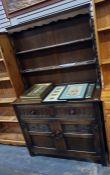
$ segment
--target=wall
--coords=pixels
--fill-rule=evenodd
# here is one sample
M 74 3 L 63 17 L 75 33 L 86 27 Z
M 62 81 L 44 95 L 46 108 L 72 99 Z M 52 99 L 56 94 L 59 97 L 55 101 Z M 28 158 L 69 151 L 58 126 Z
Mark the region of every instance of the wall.
M 52 5 L 50 5 L 50 6 L 35 10 L 29 13 L 24 14 L 10 19 L 10 21 L 7 19 L 2 5 L 1 0 L 0 1 L 0 31 L 6 30 L 5 29 L 5 28 L 11 25 L 12 26 L 16 25 L 32 20 L 41 18 L 41 17 L 50 15 L 54 13 L 57 13 L 62 11 L 67 10 L 71 8 L 74 8 L 81 5 L 88 3 L 90 3 L 91 0 L 61 0 L 63 1 Z
M 10 22 L 9 19 L 7 19 L 5 12 L 3 8 L 1 0 L 0 1 L 0 32 L 4 32 L 5 30 L 5 28 L 10 26 Z

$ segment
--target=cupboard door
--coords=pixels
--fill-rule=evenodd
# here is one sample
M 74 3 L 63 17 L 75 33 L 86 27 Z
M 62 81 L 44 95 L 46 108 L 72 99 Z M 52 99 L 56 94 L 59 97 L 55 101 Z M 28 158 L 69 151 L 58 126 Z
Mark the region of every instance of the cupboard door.
M 70 151 L 72 152 L 76 151 L 80 152 L 80 151 L 92 153 L 98 155 L 99 155 L 101 151 L 100 148 L 100 144 L 98 132 L 98 128 L 97 125 L 95 125 L 93 121 L 88 121 L 84 123 L 84 121 L 82 121 L 82 125 L 78 120 L 73 121 L 57 120 L 55 119 L 43 120 L 37 119 L 39 120 L 27 121 L 27 129 L 32 141 L 33 146 L 37 147 L 41 147 L 45 148 L 45 150 L 49 148 L 54 149 L 55 152 L 56 150 L 56 153 L 62 152 L 63 153 L 67 153 L 67 155 Z
M 67 150 L 66 143 L 64 137 L 64 133 L 61 125 L 59 121 L 57 120 L 50 120 L 49 122 L 49 126 L 51 130 L 51 136 L 53 139 L 55 144 L 56 150 L 61 151 L 66 151 Z

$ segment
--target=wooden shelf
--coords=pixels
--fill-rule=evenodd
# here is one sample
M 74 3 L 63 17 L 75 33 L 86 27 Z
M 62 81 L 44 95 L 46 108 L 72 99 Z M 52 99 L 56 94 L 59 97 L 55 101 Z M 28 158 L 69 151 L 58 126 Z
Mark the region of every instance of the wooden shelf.
M 0 98 L 0 104 L 5 103 L 13 103 L 16 99 L 16 97 L 12 97 L 14 98 Z
M 8 123 L 9 122 L 14 123 L 18 122 L 16 116 L 0 116 L 0 122 L 4 122 Z
M 0 78 L 3 77 L 8 77 L 8 76 L 7 72 L 0 72 Z
M 104 89 L 101 90 L 104 91 L 102 90 L 106 91 L 110 90 L 110 85 L 106 85 L 104 88 Z
M 103 90 L 102 88 L 101 99 L 103 101 L 110 101 L 110 85 L 108 86 L 106 86 Z
M 60 47 L 73 44 L 77 44 L 82 42 L 91 41 L 92 40 L 92 36 L 90 37 L 88 37 L 76 40 L 62 43 L 49 46 L 42 47 L 33 49 L 31 49 L 24 51 L 18 52 L 15 54 L 25 54 L 30 52 L 34 52 L 38 51 L 45 50 L 53 48 Z
M 106 27 L 100 28 L 99 27 L 98 32 L 104 32 L 110 30 L 110 26 Z
M 101 60 L 101 64 L 104 65 L 106 64 L 110 64 L 110 57 L 109 59 L 105 59 Z
M 0 77 L 0 81 L 9 81 L 11 79 L 8 77 Z
M 5 60 L 2 58 L 0 58 L 0 62 L 3 61 Z
M 84 66 L 94 64 L 96 63 L 96 59 L 92 59 L 94 60 L 83 61 L 81 62 L 77 62 L 65 64 L 53 66 L 50 66 L 38 68 L 29 69 L 21 71 L 22 74 L 28 73 L 32 73 L 37 72 L 46 71 L 58 69 L 62 69 L 73 68 L 79 66 Z
M 1 133 L 0 131 L 0 143 L 3 144 L 7 144 L 20 145 L 25 145 L 25 142 L 22 134 L 7 133 L 5 132 Z
M 5 73 L 0 73 L 0 81 L 9 81 L 10 79 L 10 78 L 7 73 L 8 72 L 3 72 Z
M 10 123 L 0 123 L 0 143 L 7 144 L 18 144 L 23 145 L 24 143 L 24 138 L 21 132 L 21 128 L 20 130 L 18 123 L 14 123 L 8 122 Z
M 96 0 L 94 1 L 96 5 L 97 4 L 98 4 L 105 1 L 106 0 Z

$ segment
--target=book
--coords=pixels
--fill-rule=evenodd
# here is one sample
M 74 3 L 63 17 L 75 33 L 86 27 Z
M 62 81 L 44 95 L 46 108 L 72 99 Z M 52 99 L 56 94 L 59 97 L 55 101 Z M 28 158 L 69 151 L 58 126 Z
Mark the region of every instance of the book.
M 96 86 L 95 83 L 90 83 L 88 86 L 87 91 L 85 95 L 86 100 L 87 99 L 92 97 L 95 87 Z
M 75 84 L 67 85 L 65 89 L 61 95 L 59 97 L 60 100 L 64 100 L 77 99 L 81 99 L 85 97 L 85 95 L 88 85 L 88 83 L 85 83 L 81 84 Z
M 34 99 L 39 101 L 43 101 L 42 100 L 49 92 L 52 88 L 53 87 L 52 83 L 44 83 L 40 84 L 35 84 L 30 88 L 21 96 L 19 97 L 22 99 L 26 99 L 30 100 Z
M 66 87 L 65 85 L 61 85 L 54 87 L 54 88 L 43 101 L 44 102 L 53 102 L 62 101 L 58 99 L 58 98 L 62 92 L 63 92 Z

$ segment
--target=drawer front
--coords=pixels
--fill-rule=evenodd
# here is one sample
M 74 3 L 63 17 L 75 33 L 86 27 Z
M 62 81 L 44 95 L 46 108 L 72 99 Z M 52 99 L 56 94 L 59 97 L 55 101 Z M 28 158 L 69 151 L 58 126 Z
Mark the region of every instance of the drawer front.
M 53 116 L 54 112 L 53 113 L 53 108 L 52 108 L 48 106 L 44 106 L 30 105 L 19 105 L 21 106 L 17 106 L 17 109 L 20 116 L 25 118 L 25 117 L 29 118 L 27 117 L 31 118 L 29 117 L 34 118 L 34 117 L 37 118 L 49 118 Z
M 94 107 L 95 106 L 91 103 L 78 103 L 76 104 L 72 104 L 56 105 L 38 105 L 18 105 L 17 108 L 18 111 L 20 116 L 23 118 L 34 118 L 38 119 L 49 118 L 59 118 L 64 119 L 62 118 L 70 119 L 81 118 L 82 120 L 82 116 L 84 118 L 94 118 L 96 115 Z
M 67 119 L 71 118 L 69 119 L 73 118 L 78 118 L 76 119 L 84 117 L 82 118 L 94 118 L 96 116 L 93 104 L 91 103 L 85 104 L 87 103 L 82 104 L 84 103 L 79 103 L 77 104 L 72 105 L 68 105 L 62 106 L 63 105 L 59 106 L 56 106 L 55 108 L 56 118 L 69 118 Z

